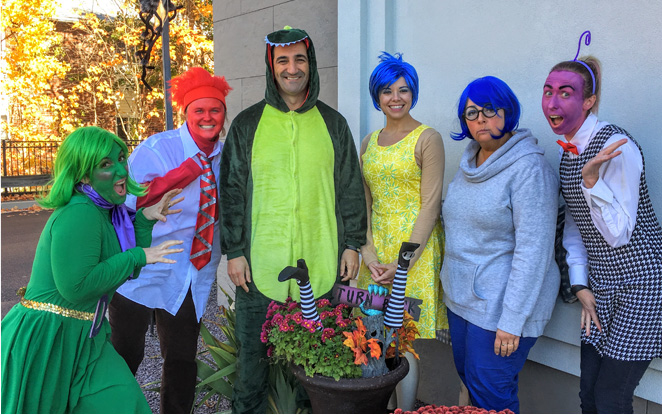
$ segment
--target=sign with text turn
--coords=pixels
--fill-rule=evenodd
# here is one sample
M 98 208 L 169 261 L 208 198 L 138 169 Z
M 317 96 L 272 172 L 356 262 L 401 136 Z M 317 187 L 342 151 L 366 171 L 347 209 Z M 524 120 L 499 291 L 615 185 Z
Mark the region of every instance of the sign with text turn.
M 364 308 L 385 311 L 391 296 L 381 296 L 370 293 L 366 290 L 340 284 L 335 284 L 332 291 L 333 297 L 332 302 L 335 304 L 342 303 L 354 307 L 359 307 L 361 303 L 365 302 Z M 408 297 L 405 297 L 405 310 L 412 316 L 415 321 L 418 321 L 421 312 L 420 307 L 422 300 Z

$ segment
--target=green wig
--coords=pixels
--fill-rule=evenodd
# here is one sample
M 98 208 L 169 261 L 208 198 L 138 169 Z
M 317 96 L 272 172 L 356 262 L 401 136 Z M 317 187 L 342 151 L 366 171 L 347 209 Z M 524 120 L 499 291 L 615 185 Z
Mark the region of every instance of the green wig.
M 75 186 L 85 178 L 91 177 L 94 169 L 102 160 L 110 154 L 113 144 L 118 144 L 128 158 L 128 149 L 126 145 L 120 138 L 108 131 L 98 127 L 92 126 L 79 128 L 65 138 L 58 150 L 54 164 L 53 177 L 49 183 L 51 187 L 50 191 L 43 197 L 38 199 L 38 203 L 45 208 L 56 208 L 66 205 L 70 200 L 75 191 Z M 132 179 L 130 175 L 127 179 L 127 192 L 140 197 L 146 193 L 146 189 Z

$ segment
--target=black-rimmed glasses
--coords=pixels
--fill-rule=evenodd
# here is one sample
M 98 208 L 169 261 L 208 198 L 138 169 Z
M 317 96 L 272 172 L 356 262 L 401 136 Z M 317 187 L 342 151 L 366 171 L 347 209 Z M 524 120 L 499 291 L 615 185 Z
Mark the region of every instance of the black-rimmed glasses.
M 464 110 L 463 117 L 467 120 L 472 121 L 477 120 L 481 111 L 483 113 L 484 117 L 488 118 L 492 118 L 497 114 L 497 110 L 490 106 L 483 107 L 480 111 L 476 106 L 469 106 Z

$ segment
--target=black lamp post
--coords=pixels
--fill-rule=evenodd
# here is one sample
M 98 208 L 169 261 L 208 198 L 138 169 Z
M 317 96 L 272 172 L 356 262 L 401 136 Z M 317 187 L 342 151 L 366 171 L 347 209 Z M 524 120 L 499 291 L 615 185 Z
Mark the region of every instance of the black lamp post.
M 153 90 L 146 79 L 147 69 L 154 69 L 154 67 L 149 65 L 150 56 L 153 47 L 159 37 L 162 36 L 162 49 L 165 115 L 166 121 L 166 130 L 172 130 L 174 126 L 171 96 L 168 90 L 168 83 L 171 78 L 171 66 L 169 48 L 169 22 L 176 17 L 177 11 L 184 6 L 174 6 L 171 0 L 140 0 L 140 17 L 146 27 L 141 34 L 143 45 L 142 49 L 135 54 L 141 59 L 142 69 L 142 75 L 141 79 L 143 83 L 148 90 Z

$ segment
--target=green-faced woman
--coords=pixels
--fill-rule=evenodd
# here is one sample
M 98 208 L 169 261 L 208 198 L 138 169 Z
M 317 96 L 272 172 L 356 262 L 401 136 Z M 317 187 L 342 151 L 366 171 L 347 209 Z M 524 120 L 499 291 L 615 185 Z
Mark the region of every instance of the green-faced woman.
M 138 384 L 124 361 L 110 344 L 110 327 L 105 317 L 106 306 L 116 289 L 129 278 L 138 278 L 141 267 L 149 263 L 173 261 L 165 256 L 182 250 L 174 247 L 180 241 L 168 241 L 151 248 L 151 231 L 156 220 L 166 221 L 166 216 L 179 211 L 170 207 L 181 199 L 172 200 L 181 190 L 171 190 L 158 203 L 134 213 L 124 205 L 127 193 L 142 195 L 146 191 L 130 178 L 127 168 L 127 147 L 116 135 L 97 127 L 84 127 L 75 131 L 64 140 L 56 157 L 50 192 L 38 202 L 44 207 L 54 209 L 42 233 L 37 246 L 31 277 L 20 303 L 13 307 L 2 321 L 1 371 L 2 375 L 2 413 L 152 413 Z

